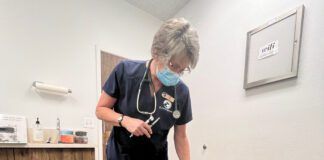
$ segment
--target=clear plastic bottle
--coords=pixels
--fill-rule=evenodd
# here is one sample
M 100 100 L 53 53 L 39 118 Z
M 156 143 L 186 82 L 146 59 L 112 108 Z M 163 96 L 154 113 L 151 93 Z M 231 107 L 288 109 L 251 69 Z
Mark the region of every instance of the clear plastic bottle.
M 44 141 L 44 133 L 42 128 L 38 117 L 37 118 L 34 129 L 33 130 L 33 142 L 36 143 L 43 143 Z

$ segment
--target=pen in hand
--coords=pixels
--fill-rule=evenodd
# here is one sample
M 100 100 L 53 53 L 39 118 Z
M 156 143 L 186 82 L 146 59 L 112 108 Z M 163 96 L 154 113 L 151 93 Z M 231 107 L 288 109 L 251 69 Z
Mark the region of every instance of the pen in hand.
M 156 119 L 150 126 L 151 127 L 153 127 L 160 119 L 160 117 Z M 151 118 L 151 116 L 149 119 L 145 121 L 145 123 L 149 123 L 150 121 L 154 119 L 155 118 Z M 130 137 L 131 139 L 133 136 L 133 134 L 131 134 Z

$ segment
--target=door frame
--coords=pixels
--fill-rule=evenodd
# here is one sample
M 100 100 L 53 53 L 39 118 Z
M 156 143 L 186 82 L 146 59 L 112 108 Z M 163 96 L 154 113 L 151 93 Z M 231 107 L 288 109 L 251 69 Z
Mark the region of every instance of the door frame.
M 125 58 L 118 55 L 113 54 L 108 51 L 109 49 L 102 48 L 101 46 L 97 45 L 95 45 L 95 53 L 96 77 L 96 103 L 99 99 L 102 91 L 101 80 L 101 59 L 101 53 L 102 53 L 110 54 L 121 58 Z M 97 118 L 98 138 L 98 148 L 97 146 L 98 151 L 95 153 L 97 153 L 96 160 L 103 160 L 104 156 L 103 158 L 104 151 L 103 150 L 103 121 L 98 119 Z
M 101 94 L 101 51 L 103 51 L 103 50 L 99 45 L 95 45 L 95 58 L 96 76 L 96 103 L 99 99 Z M 102 133 L 102 121 L 98 119 L 97 120 L 97 125 L 98 137 L 97 135 L 98 141 L 97 139 L 98 144 L 96 145 L 98 145 L 96 153 L 97 153 L 95 157 L 96 160 L 103 160 L 103 151 L 102 142 L 103 144 L 102 138 L 103 134 Z

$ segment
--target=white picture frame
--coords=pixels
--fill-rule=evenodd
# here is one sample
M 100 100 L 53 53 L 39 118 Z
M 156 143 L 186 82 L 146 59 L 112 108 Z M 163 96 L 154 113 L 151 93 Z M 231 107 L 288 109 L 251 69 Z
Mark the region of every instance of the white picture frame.
M 244 79 L 244 84 L 243 88 L 247 89 L 290 78 L 297 77 L 298 73 L 298 66 L 302 33 L 302 29 L 304 10 L 304 6 L 302 5 L 280 16 L 275 18 L 264 24 L 252 30 L 247 33 Z

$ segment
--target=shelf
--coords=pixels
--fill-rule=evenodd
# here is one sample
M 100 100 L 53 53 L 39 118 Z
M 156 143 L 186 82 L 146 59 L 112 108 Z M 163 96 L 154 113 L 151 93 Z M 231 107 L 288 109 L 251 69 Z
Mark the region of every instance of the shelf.
M 29 143 L 27 144 L 0 144 L 0 148 L 96 148 L 96 145 L 90 144 L 33 144 Z

